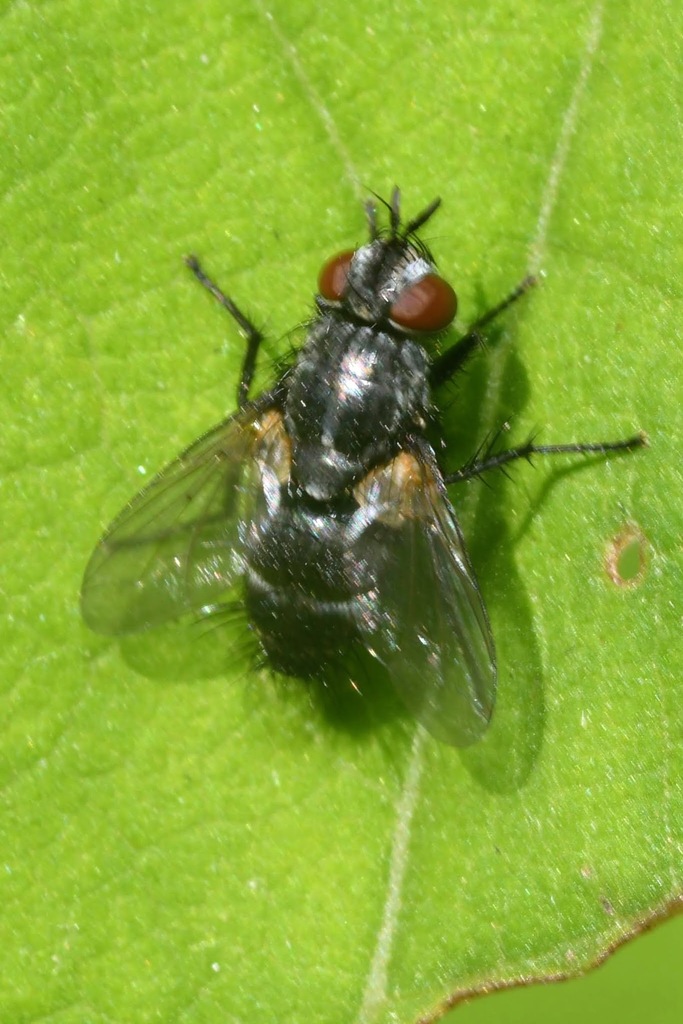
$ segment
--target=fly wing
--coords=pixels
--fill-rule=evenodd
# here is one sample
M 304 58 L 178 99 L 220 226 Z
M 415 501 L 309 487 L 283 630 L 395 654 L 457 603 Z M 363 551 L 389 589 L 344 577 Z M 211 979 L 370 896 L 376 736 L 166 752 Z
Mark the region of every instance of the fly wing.
M 82 614 L 88 626 L 98 633 L 115 634 L 143 630 L 218 601 L 240 571 L 240 524 L 250 515 L 267 481 L 264 473 L 272 477 L 281 469 L 287 445 L 280 414 L 262 401 L 247 407 L 200 438 L 150 482 L 115 519 L 91 555 L 84 576 L 81 592 Z
M 373 568 L 375 584 L 365 598 L 360 629 L 368 648 L 387 667 L 396 690 L 412 714 L 438 739 L 457 746 L 466 746 L 479 739 L 489 724 L 495 699 L 496 677 L 495 650 L 486 611 L 464 547 L 463 539 L 433 454 L 402 452 L 386 467 L 373 471 L 357 489 L 356 496 L 368 523 L 353 548 L 354 556 Z

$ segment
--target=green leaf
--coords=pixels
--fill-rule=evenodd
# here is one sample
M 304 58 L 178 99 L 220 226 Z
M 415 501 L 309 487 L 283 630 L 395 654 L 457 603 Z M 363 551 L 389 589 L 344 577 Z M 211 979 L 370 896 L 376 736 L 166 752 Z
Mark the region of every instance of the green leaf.
M 208 1021 L 406 1022 L 431 1015 L 470 990 L 581 971 L 681 896 L 681 858 L 681 362 L 677 350 L 681 240 L 678 56 L 681 20 L 675 5 L 493 4 L 199 4 L 6 4 L 2 22 L 2 320 L 3 671 L 0 968 L 0 1018 L 11 1022 Z M 285 332 L 308 316 L 318 267 L 330 253 L 363 240 L 365 186 L 386 196 L 396 181 L 412 214 L 440 193 L 445 205 L 426 233 L 444 273 L 459 290 L 463 325 L 501 297 L 532 267 L 543 271 L 542 285 L 514 310 L 448 399 L 453 465 L 507 420 L 515 441 L 536 430 L 542 441 L 604 440 L 647 430 L 651 450 L 607 461 L 556 459 L 453 492 L 497 637 L 501 696 L 492 729 L 480 746 L 460 753 L 417 734 L 388 695 L 347 693 L 280 679 L 254 667 L 242 618 L 202 637 L 171 628 L 117 643 L 90 635 L 79 620 L 78 589 L 83 567 L 102 527 L 155 469 L 233 407 L 241 350 L 235 330 L 189 277 L 181 257 L 192 250 L 268 333 L 271 356 L 287 351 Z M 609 550 L 631 530 L 645 562 L 630 586 L 616 585 L 605 568 Z

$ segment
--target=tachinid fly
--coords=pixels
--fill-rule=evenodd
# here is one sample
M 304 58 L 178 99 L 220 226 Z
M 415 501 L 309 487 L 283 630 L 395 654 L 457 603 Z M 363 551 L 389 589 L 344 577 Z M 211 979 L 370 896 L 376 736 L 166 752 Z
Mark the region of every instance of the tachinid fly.
M 480 343 L 480 330 L 522 294 L 532 282 L 527 278 L 509 297 L 475 323 L 457 342 L 434 357 L 432 341 L 451 325 L 457 306 L 454 290 L 436 271 L 434 260 L 417 233 L 439 207 L 438 198 L 410 222 L 401 223 L 397 189 L 387 206 L 389 227 L 380 229 L 375 202 L 366 203 L 370 239 L 357 250 L 338 253 L 322 267 L 315 310 L 303 345 L 269 390 L 248 398 L 262 335 L 190 257 L 187 265 L 234 318 L 247 339 L 236 413 L 197 441 L 165 469 L 118 516 L 95 549 L 81 585 L 84 621 L 95 631 L 111 635 L 140 630 L 218 605 L 234 582 L 241 577 L 246 611 L 269 663 L 280 672 L 307 677 L 317 676 L 360 646 L 384 665 L 407 709 L 438 739 L 456 745 L 468 745 L 480 737 L 491 719 L 496 687 L 495 652 L 487 615 L 445 487 L 531 454 L 611 451 L 642 446 L 643 435 L 616 442 L 521 447 L 485 456 L 445 476 L 426 432 L 434 427 L 432 392 L 452 376 Z

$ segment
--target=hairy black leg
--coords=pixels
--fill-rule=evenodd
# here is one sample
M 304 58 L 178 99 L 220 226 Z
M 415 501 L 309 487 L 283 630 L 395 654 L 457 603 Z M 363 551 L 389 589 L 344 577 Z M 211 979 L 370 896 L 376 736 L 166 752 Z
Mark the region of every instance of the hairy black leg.
M 528 275 L 505 299 L 486 313 L 471 325 L 462 337 L 433 362 L 430 371 L 430 383 L 433 387 L 437 387 L 447 381 L 459 370 L 475 349 L 482 345 L 482 337 L 481 332 L 484 328 L 521 297 L 536 283 L 536 278 Z
M 479 461 L 475 460 L 458 470 L 445 476 L 445 483 L 449 485 L 467 480 L 520 459 L 530 461 L 534 455 L 609 453 L 613 451 L 630 450 L 648 446 L 647 436 L 642 432 L 634 437 L 618 441 L 586 443 L 573 443 L 553 445 L 536 445 L 530 440 L 526 444 L 490 455 Z
M 189 256 L 185 258 L 185 263 L 199 281 L 227 311 L 234 319 L 246 337 L 247 347 L 242 367 L 237 393 L 237 402 L 239 409 L 247 402 L 250 387 L 253 379 L 259 347 L 263 339 L 263 335 L 255 326 L 239 309 L 236 305 L 204 272 L 195 256 Z

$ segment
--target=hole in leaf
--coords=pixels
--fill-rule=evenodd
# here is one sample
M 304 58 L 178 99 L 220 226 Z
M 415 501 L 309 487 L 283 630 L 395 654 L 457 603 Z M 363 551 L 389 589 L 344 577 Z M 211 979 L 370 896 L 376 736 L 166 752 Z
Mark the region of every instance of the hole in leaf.
M 633 524 L 627 524 L 611 541 L 607 550 L 605 563 L 607 573 L 614 584 L 621 587 L 635 587 L 641 583 L 645 575 L 647 558 L 647 539 L 640 529 Z

